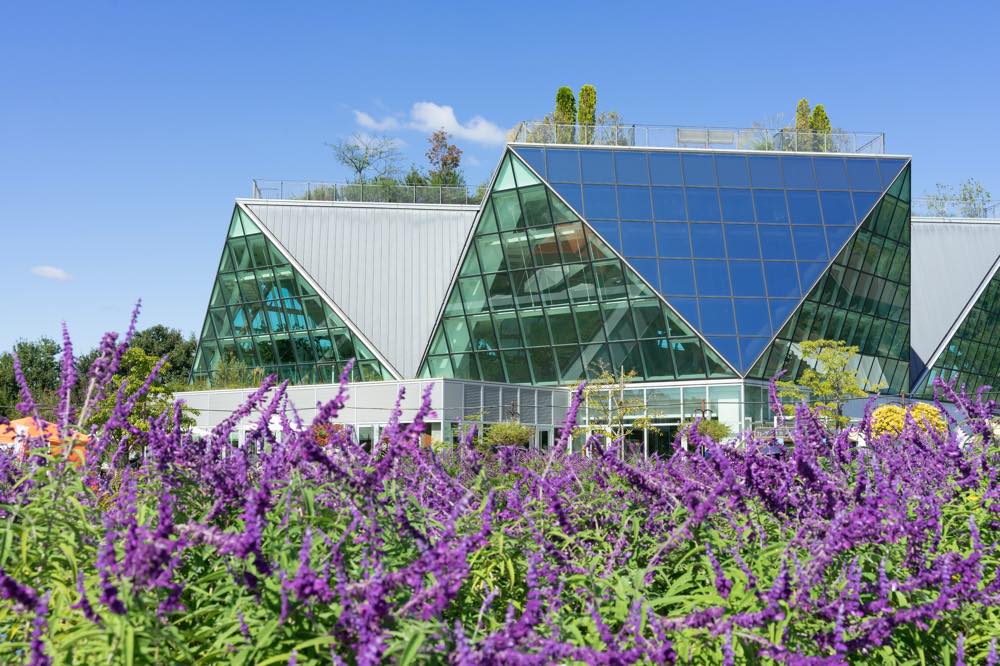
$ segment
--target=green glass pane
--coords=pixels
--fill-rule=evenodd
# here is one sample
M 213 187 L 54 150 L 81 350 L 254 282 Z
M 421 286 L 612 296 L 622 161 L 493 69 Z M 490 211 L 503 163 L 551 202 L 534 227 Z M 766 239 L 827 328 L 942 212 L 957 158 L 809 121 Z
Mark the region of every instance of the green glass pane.
M 268 243 L 270 259 L 271 264 L 275 266 L 286 266 L 289 264 L 288 260 L 277 248 L 274 244 Z
M 458 287 L 453 287 L 452 292 L 446 305 L 444 311 L 444 316 L 448 317 L 450 316 L 463 315 L 464 311 Z
M 587 378 L 591 380 L 598 379 L 602 374 L 612 372 L 611 360 L 607 344 L 592 344 L 582 347 L 582 360 Z
M 310 324 L 307 320 L 302 300 L 300 299 L 284 299 L 282 302 L 286 315 L 286 319 L 288 323 L 289 330 L 294 331 L 303 331 L 311 328 Z
M 448 345 L 452 353 L 456 353 L 472 351 L 471 341 L 466 321 L 464 317 L 455 317 L 443 320 L 443 326 Z
M 605 340 L 602 314 L 598 305 L 594 304 L 581 305 L 573 307 L 576 322 L 581 343 L 585 344 L 598 342 L 602 342 Z
M 487 306 L 487 301 L 486 292 L 481 277 L 475 277 L 473 278 L 459 278 L 459 286 L 466 309 L 469 314 L 475 314 L 486 310 Z
M 241 306 L 229 308 L 230 318 L 234 334 L 238 336 L 251 334 L 250 318 L 247 309 Z
M 589 264 L 571 264 L 564 267 L 567 291 L 571 302 L 576 303 L 592 302 L 597 300 L 597 286 L 593 273 Z
M 526 226 L 544 226 L 552 223 L 547 194 L 544 186 L 540 185 L 534 187 L 530 187 L 519 190 L 519 193 Z
M 500 236 L 496 235 L 479 236 L 476 240 L 476 244 L 481 265 L 483 272 L 489 273 L 498 271 L 506 268 L 505 260 Z
M 531 268 L 532 264 L 531 251 L 528 243 L 527 236 L 524 232 L 507 232 L 502 235 L 503 248 L 506 259 L 507 267 L 512 270 Z
M 487 298 L 490 308 L 495 311 L 512 309 L 514 305 L 514 296 L 510 279 L 507 272 L 493 274 L 487 274 L 483 276 L 483 281 L 487 294 Z
M 304 277 L 296 273 L 296 289 L 301 296 L 317 296 L 316 292 Z
M 232 253 L 229 251 L 228 246 L 224 246 L 223 253 L 218 271 L 220 272 L 232 272 L 236 270 L 236 265 L 232 257 Z
M 669 329 L 669 337 L 693 336 L 694 334 L 692 330 L 673 309 L 667 306 L 663 306 L 663 313 L 666 319 Z
M 495 214 L 491 198 L 487 197 L 484 202 L 483 207 L 483 212 L 480 218 L 476 233 L 478 234 L 489 233 L 495 233 L 498 231 Z
M 617 258 L 613 250 L 591 229 L 587 228 L 586 234 L 592 258 L 596 261 L 603 259 L 615 259 Z
M 201 339 L 206 340 L 213 339 L 217 337 L 215 333 L 213 324 L 212 323 L 212 317 L 209 315 L 207 315 L 204 320 L 203 327 L 201 334 Z
M 563 261 L 569 263 L 590 261 L 586 237 L 581 223 L 559 225 L 555 227 L 555 233 Z
M 542 302 L 541 294 L 536 280 L 534 271 L 528 270 L 523 271 L 511 271 L 511 287 L 513 291 L 515 302 L 518 308 L 527 308 L 540 306 Z
M 228 241 L 227 246 L 232 256 L 235 270 L 245 270 L 252 267 L 251 256 L 245 241 L 242 237 Z
M 257 357 L 255 345 L 251 338 L 240 338 L 236 340 L 236 346 L 239 360 L 246 365 L 251 368 L 259 365 L 259 360 Z
M 230 225 L 227 236 L 229 238 L 234 238 L 243 236 L 244 234 L 239 214 L 238 215 L 238 209 L 233 212 Z
M 497 224 L 500 231 L 506 231 L 523 228 L 525 226 L 517 191 L 512 190 L 507 192 L 496 192 L 492 196 L 493 203 L 497 220 Z
M 570 208 L 554 193 L 550 191 L 548 192 L 550 208 L 554 223 L 567 222 L 573 222 L 579 219 Z
M 451 377 L 453 374 L 450 357 L 446 356 L 436 357 L 432 356 L 428 358 L 428 377 Z
M 517 186 L 511 165 L 509 156 L 505 156 L 502 161 L 500 167 L 499 172 L 493 187 L 493 191 L 501 191 L 513 189 Z
M 611 343 L 609 346 L 613 371 L 617 372 L 632 373 L 639 377 L 644 377 L 646 374 L 642 361 L 639 343 L 633 342 L 627 343 Z
M 659 337 L 668 336 L 668 331 L 659 300 L 648 299 L 634 302 L 629 310 L 634 318 L 635 330 L 638 338 Z M 610 303 L 607 307 L 612 307 Z
M 223 291 L 221 281 L 217 280 L 213 286 L 212 292 L 209 303 L 210 307 L 216 307 L 226 305 L 226 297 Z
M 627 268 L 624 272 L 627 284 L 627 291 L 629 296 L 633 298 L 643 298 L 654 297 L 656 294 L 641 278 L 638 274 Z
M 493 350 L 497 348 L 497 343 L 490 314 L 471 315 L 468 319 L 469 328 L 473 347 L 476 351 Z
M 685 379 L 702 378 L 706 376 L 706 368 L 701 345 L 697 339 L 671 339 L 670 344 L 673 355 L 677 379 Z
M 327 330 L 315 331 L 313 336 L 317 360 L 322 361 L 337 361 L 336 349 L 333 336 Z
M 273 271 L 269 269 L 255 270 L 255 275 L 260 293 L 260 300 L 271 301 L 276 301 L 280 300 L 280 293 Z
M 619 260 L 612 261 L 596 262 L 593 265 L 597 281 L 599 293 L 602 300 L 609 300 L 625 298 L 627 292 L 624 275 Z
M 239 302 L 241 298 L 241 294 L 238 280 L 235 275 L 223 275 L 219 277 L 219 284 L 223 298 L 227 304 L 234 304 Z
M 634 340 L 636 337 L 636 333 L 632 323 L 632 318 L 631 309 L 628 304 L 619 302 L 620 303 L 605 303 L 602 309 L 604 316 L 606 334 L 609 340 Z
M 317 359 L 312 339 L 308 333 L 297 333 L 291 337 L 293 349 L 296 357 L 300 363 L 314 363 Z
M 211 308 L 210 313 L 217 337 L 231 337 L 233 333 L 228 314 L 225 308 Z
M 339 361 L 347 361 L 358 356 L 354 343 L 353 337 L 347 329 L 331 331 L 338 359 Z
M 463 263 L 460 273 L 461 276 L 470 276 L 479 274 L 481 271 L 478 260 L 478 254 L 475 245 L 470 245 L 468 253 Z
M 268 250 L 268 244 L 263 235 L 258 234 L 246 237 L 250 253 L 252 262 L 255 268 L 262 268 L 271 265 L 270 256 Z
M 361 376 L 361 381 L 380 381 L 384 379 L 383 371 L 381 366 L 378 362 L 370 361 L 363 361 L 358 364 Z
M 476 358 L 479 364 L 480 374 L 483 381 L 505 382 L 506 380 L 503 367 L 499 353 L 495 351 L 489 351 L 476 353 Z
M 526 353 L 522 350 L 515 351 L 506 351 L 502 352 L 502 357 L 507 377 L 507 381 L 511 383 L 516 383 L 529 384 L 533 381 Z
M 639 346 L 644 363 L 646 380 L 669 380 L 675 377 L 673 361 L 670 349 L 670 342 L 665 338 L 639 341 Z
M 706 347 L 704 350 L 709 376 L 714 378 L 719 377 L 731 377 L 736 376 L 725 363 L 720 356 L 710 349 Z
M 523 346 L 516 312 L 511 311 L 504 313 L 494 313 L 493 318 L 500 349 L 506 349 L 517 348 Z
M 443 329 L 438 329 L 432 341 L 429 353 L 438 355 L 447 354 L 449 351 L 446 343 L 444 331 Z
M 525 342 L 528 346 L 550 346 L 551 342 L 545 317 L 541 309 L 535 309 L 533 310 L 524 310 L 520 311 L 519 315 L 524 336 Z
M 480 377 L 474 353 L 456 355 L 452 357 L 452 361 L 454 369 L 454 377 L 461 379 L 478 380 Z
M 527 349 L 527 353 L 530 361 L 534 383 L 539 384 L 552 384 L 559 382 L 559 374 L 554 353 L 552 349 L 548 347 Z
M 269 336 L 258 336 L 254 338 L 255 346 L 262 365 L 269 365 L 274 364 L 276 360 L 276 356 L 273 345 Z
M 532 185 L 539 185 L 541 182 L 517 156 L 511 155 L 510 159 L 516 183 L 518 187 L 524 187 Z
M 546 310 L 549 322 L 553 343 L 557 345 L 570 343 L 575 344 L 578 342 L 573 318 L 573 314 L 569 307 L 553 307 Z
M 279 291 L 283 297 L 299 296 L 297 288 L 294 271 L 289 266 L 285 266 L 274 269 L 274 275 Z
M 528 237 L 535 266 L 549 266 L 561 263 L 555 231 L 554 227 L 541 227 L 528 230 Z
M 568 303 L 568 296 L 564 274 L 561 266 L 556 265 L 539 269 L 535 272 L 535 276 L 543 304 L 548 305 L 562 305 Z
M 246 235 L 252 235 L 250 234 L 260 233 L 260 230 L 257 226 L 242 209 L 238 209 L 238 213 L 241 219 L 243 228 Z
M 575 345 L 571 346 L 558 346 L 553 348 L 558 366 L 560 371 L 560 381 L 567 383 L 578 383 L 586 378 L 580 352 L 580 348 Z

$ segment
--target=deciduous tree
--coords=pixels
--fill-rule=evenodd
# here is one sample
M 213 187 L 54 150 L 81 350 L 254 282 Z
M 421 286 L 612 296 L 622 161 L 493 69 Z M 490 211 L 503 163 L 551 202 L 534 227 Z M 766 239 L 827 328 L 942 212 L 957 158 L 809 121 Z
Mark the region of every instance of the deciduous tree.
M 863 397 L 867 395 L 855 370 L 850 367 L 852 360 L 859 352 L 859 348 L 841 341 L 820 339 L 799 342 L 801 357 L 807 366 L 797 381 L 778 381 L 779 394 L 783 401 L 793 403 L 785 405 L 787 411 L 794 411 L 794 405 L 804 401 L 825 420 L 838 427 L 850 422 L 843 414 L 844 404 L 850 399 Z

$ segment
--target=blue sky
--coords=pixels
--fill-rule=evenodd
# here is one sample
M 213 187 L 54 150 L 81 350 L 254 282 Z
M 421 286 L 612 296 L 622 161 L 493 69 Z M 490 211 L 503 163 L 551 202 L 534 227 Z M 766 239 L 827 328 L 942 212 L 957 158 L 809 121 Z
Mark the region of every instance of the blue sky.
M 615 109 L 630 123 L 742 126 L 782 113 L 789 119 L 800 96 L 825 104 L 835 126 L 858 131 L 886 131 L 889 151 L 914 155 L 914 194 L 974 176 L 1000 196 L 997 66 L 1000 48 L 994 34 L 1000 12 L 989 3 L 871 2 L 819 3 L 520 3 L 277 3 L 273 2 L 137 3 L 96 1 L 85 3 L 22 3 L 5 5 L 0 23 L 0 226 L 7 288 L 0 349 L 8 349 L 17 338 L 58 337 L 60 321 L 66 320 L 81 351 L 95 344 L 103 330 L 123 328 L 134 299 L 144 299 L 143 327 L 161 322 L 190 332 L 200 327 L 233 198 L 247 195 L 251 177 L 342 180 L 345 175 L 324 144 L 362 129 L 358 120 L 392 124 L 410 162 L 421 162 L 429 124 L 444 123 L 454 130 L 464 151 L 469 182 L 486 179 L 500 152 L 496 131 L 548 112 L 557 86 L 597 85 L 600 109 Z

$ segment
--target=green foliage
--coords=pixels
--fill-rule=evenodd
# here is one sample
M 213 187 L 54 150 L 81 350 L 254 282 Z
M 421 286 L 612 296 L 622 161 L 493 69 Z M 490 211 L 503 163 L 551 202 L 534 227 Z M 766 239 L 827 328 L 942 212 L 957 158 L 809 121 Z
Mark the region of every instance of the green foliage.
M 794 129 L 800 131 L 805 131 L 810 129 L 811 112 L 810 105 L 807 99 L 803 98 L 799 100 L 796 108 Z
M 461 169 L 461 159 L 462 151 L 454 144 L 449 143 L 449 134 L 443 130 L 436 130 L 428 139 L 430 146 L 426 154 L 430 166 L 427 177 L 429 184 L 437 186 L 465 186 L 465 181 Z
M 823 104 L 817 104 L 813 111 L 809 121 L 809 127 L 813 132 L 829 134 L 832 130 L 831 122 L 826 112 Z
M 945 434 L 947 430 L 947 424 L 939 409 L 932 405 L 925 403 L 916 403 L 907 407 L 894 404 L 883 405 L 875 409 L 872 415 L 871 430 L 873 437 L 884 435 L 899 436 L 904 428 L 906 413 L 910 413 L 917 427 L 926 432 L 930 429 L 940 434 Z
M 731 429 L 726 423 L 713 419 L 704 418 L 698 420 L 698 433 L 709 437 L 718 442 L 722 442 L 729 438 L 732 433 Z M 680 424 L 680 430 L 687 430 L 694 425 L 694 421 L 685 421 Z
M 584 435 L 591 433 L 601 435 L 608 441 L 628 440 L 633 434 L 640 433 L 644 430 L 658 431 L 652 424 L 656 415 L 646 413 L 645 402 L 641 394 L 634 392 L 628 388 L 629 384 L 639 381 L 638 373 L 634 370 L 625 371 L 621 370 L 616 374 L 605 369 L 598 377 L 588 382 L 584 389 L 584 403 L 587 407 L 589 415 L 588 426 L 576 428 L 575 434 Z
M 365 183 L 372 179 L 385 178 L 393 178 L 398 174 L 401 158 L 397 140 L 384 136 L 372 136 L 356 133 L 347 139 L 339 140 L 329 145 L 337 161 L 352 172 L 353 183 Z
M 949 217 L 955 216 L 975 218 L 986 217 L 988 211 L 992 205 L 992 195 L 976 178 L 970 178 L 961 184 L 957 192 L 953 186 L 941 183 L 936 184 L 936 192 L 926 195 L 926 205 L 930 216 Z
M 843 407 L 847 400 L 866 396 L 856 371 L 849 367 L 852 360 L 859 352 L 859 348 L 840 341 L 822 339 L 799 342 L 801 356 L 806 367 L 798 381 L 778 381 L 779 395 L 786 404 L 785 409 L 791 414 L 796 404 L 804 400 L 826 421 L 838 427 L 850 422 L 843 414 Z
M 557 128 L 557 140 L 561 143 L 575 143 L 576 105 L 576 101 L 572 89 L 566 86 L 562 86 L 557 90 L 555 103 L 554 120 L 557 126 L 566 126 Z
M 36 402 L 42 406 L 43 418 L 49 415 L 57 400 L 56 392 L 60 382 L 60 345 L 50 338 L 42 337 L 35 341 L 18 341 L 14 346 L 27 382 L 33 393 Z M 8 418 L 14 418 L 22 415 L 14 408 L 19 399 L 19 390 L 14 371 L 13 354 L 5 351 L 0 357 L 0 414 Z
M 508 446 L 516 446 L 525 447 L 530 444 L 534 431 L 531 427 L 512 420 L 491 424 L 486 426 L 483 439 L 484 444 L 489 447 Z
M 596 123 L 597 107 L 597 94 L 596 87 L 590 84 L 586 84 L 581 87 L 578 97 L 579 103 L 577 114 L 577 123 L 580 127 L 580 135 L 581 143 L 588 144 L 592 142 L 593 138 L 593 127 Z

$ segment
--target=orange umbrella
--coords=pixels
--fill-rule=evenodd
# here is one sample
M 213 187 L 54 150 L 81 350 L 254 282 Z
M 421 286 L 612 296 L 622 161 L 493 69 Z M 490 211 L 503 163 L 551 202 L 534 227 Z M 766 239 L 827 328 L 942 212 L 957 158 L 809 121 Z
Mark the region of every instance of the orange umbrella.
M 58 425 L 32 417 L 26 417 L 19 419 L 13 420 L 8 424 L 0 424 L 0 446 L 13 446 L 16 451 L 20 452 L 28 441 L 41 438 L 49 442 L 53 455 L 61 454 L 63 441 L 59 434 Z M 70 435 L 72 449 L 69 456 L 70 461 L 78 463 L 83 462 L 86 446 L 91 439 L 88 435 L 74 431 Z

